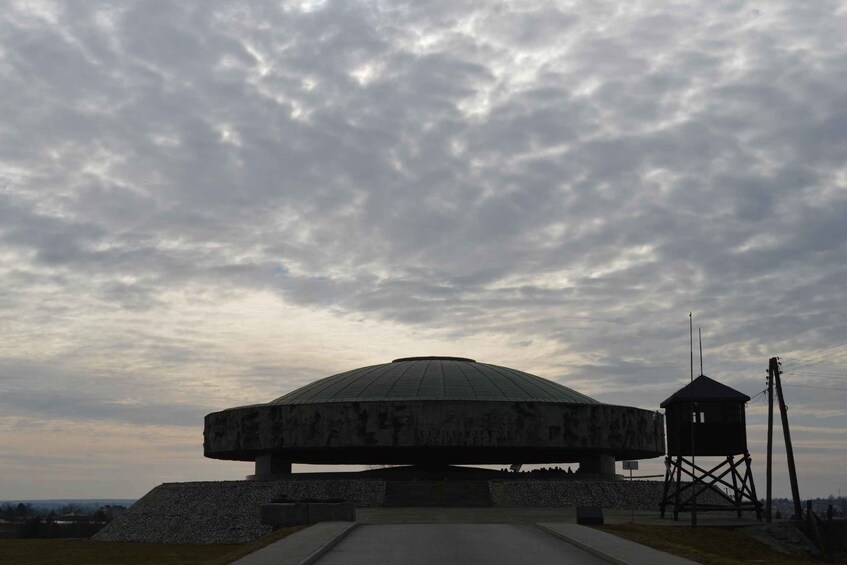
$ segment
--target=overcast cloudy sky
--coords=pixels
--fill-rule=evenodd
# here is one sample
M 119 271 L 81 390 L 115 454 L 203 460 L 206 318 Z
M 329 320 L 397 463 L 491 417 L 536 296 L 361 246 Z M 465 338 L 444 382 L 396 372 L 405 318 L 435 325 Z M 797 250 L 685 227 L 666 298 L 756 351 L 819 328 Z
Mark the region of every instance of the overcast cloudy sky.
M 202 417 L 210 411 L 272 399 L 321 376 L 410 355 L 460 355 L 536 373 L 604 401 L 653 409 L 688 380 L 688 311 L 703 330 L 706 373 L 748 394 L 761 392 L 769 356 L 785 359 L 787 394 L 803 497 L 847 492 L 847 345 L 847 208 L 847 10 L 842 2 L 455 2 L 85 1 L 0 0 L 0 498 L 137 497 L 163 481 L 242 478 L 252 466 L 202 458 Z M 764 493 L 765 404 L 759 396 L 747 409 L 758 492 Z M 782 447 L 777 447 L 776 495 L 789 493 Z M 661 473 L 660 459 L 641 468 Z

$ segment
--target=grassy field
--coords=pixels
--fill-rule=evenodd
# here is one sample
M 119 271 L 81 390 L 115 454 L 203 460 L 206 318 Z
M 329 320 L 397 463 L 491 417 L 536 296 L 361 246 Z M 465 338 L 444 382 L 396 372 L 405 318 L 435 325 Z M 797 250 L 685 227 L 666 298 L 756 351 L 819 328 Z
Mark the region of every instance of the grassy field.
M 736 565 L 754 563 L 763 563 L 781 565 L 795 565 L 817 563 L 812 559 L 785 555 L 775 551 L 748 536 L 729 529 L 710 527 L 701 527 L 697 528 L 656 526 L 637 524 L 602 525 L 599 529 L 639 543 L 707 565 Z
M 87 540 L 37 539 L 22 539 L 0 540 L 0 563 L 24 565 L 116 565 L 225 565 L 258 549 L 304 528 L 304 525 L 280 529 L 249 544 L 226 545 L 222 544 L 208 545 L 152 544 L 117 542 L 102 542 Z
M 225 565 L 258 549 L 304 528 L 298 526 L 278 530 L 251 543 L 240 545 L 205 545 L 149 544 L 114 542 L 99 542 L 87 540 L 0 540 L 0 564 L 11 563 L 22 565 L 52 565 L 58 563 L 65 565 L 185 565 Z M 600 529 L 651 547 L 708 565 L 737 565 L 753 563 L 762 563 L 778 565 L 807 565 L 816 561 L 784 555 L 743 534 L 724 528 L 704 527 L 696 528 L 657 526 L 638 524 L 603 525 Z

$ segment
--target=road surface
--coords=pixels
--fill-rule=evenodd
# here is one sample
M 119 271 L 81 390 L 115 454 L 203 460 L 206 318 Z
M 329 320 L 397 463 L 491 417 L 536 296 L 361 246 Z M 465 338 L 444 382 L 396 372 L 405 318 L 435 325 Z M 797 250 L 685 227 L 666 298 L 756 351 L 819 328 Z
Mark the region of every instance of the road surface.
M 536 565 L 555 564 L 598 565 L 607 563 L 529 524 L 403 524 L 399 525 L 363 525 L 353 531 L 318 561 L 318 565 L 371 565 L 375 564 L 432 565 L 521 564 Z

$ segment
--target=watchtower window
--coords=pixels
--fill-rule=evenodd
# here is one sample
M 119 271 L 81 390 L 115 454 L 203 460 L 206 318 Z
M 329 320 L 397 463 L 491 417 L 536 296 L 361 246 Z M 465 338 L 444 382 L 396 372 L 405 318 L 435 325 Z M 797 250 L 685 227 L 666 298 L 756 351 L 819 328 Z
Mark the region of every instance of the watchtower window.
M 695 423 L 705 423 L 705 412 L 703 411 L 693 411 L 692 414 L 692 422 Z

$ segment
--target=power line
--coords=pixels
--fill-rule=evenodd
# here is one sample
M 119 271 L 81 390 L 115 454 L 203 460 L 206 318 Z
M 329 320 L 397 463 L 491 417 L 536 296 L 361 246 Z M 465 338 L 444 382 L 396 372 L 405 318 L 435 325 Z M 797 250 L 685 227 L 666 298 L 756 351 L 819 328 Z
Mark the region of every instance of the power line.
M 767 388 L 759 393 L 753 396 L 749 402 L 749 404 L 755 404 L 766 398 L 764 395 L 767 393 Z
M 844 347 L 847 347 L 847 343 L 842 343 L 825 349 L 811 352 L 804 355 L 798 356 L 796 362 L 803 362 L 811 358 L 814 358 L 829 351 L 830 351 Z
M 790 375 L 795 375 L 816 378 L 846 379 L 847 379 L 847 374 L 823 373 L 801 372 L 791 372 L 785 374 Z
M 786 369 L 789 370 L 816 368 L 831 365 L 841 365 L 847 352 L 845 352 L 842 356 L 823 359 L 806 362 L 787 366 Z
M 847 351 L 837 349 L 826 353 L 814 356 L 815 357 L 806 358 L 794 361 L 789 361 L 785 364 L 795 367 L 818 364 L 829 362 L 830 359 L 838 359 L 847 353 Z
M 816 389 L 839 390 L 847 391 L 847 387 L 844 388 L 840 387 L 827 387 L 823 386 L 803 385 L 786 384 L 785 387 L 802 388 Z
M 787 368 L 796 368 L 826 363 L 830 363 L 829 359 L 840 359 L 845 355 L 847 355 L 847 350 L 843 351 L 831 351 L 828 353 L 811 358 L 800 360 L 796 362 L 792 362 L 786 363 Z M 847 344 L 843 344 L 838 348 L 847 346 Z

